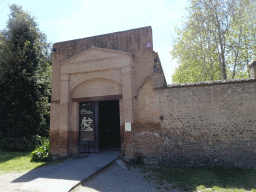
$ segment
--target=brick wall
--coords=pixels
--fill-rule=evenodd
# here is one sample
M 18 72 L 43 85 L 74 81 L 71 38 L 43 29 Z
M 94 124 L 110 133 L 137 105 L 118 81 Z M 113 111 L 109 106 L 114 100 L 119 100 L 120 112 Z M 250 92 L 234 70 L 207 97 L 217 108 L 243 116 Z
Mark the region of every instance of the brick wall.
M 143 101 L 143 97 L 138 95 L 143 95 L 145 88 L 150 91 L 150 94 L 153 93 L 153 88 L 152 81 L 154 61 L 159 56 L 153 51 L 152 32 L 151 27 L 144 27 L 142 28 L 96 36 L 56 43 L 52 46 L 57 51 L 53 53 L 52 62 L 52 74 L 51 117 L 51 123 L 50 127 L 51 135 L 51 155 L 65 154 L 67 152 L 71 154 L 76 154 L 78 151 L 78 136 L 79 126 L 74 120 L 77 112 L 71 99 L 72 95 L 73 94 L 80 97 L 85 97 L 84 91 L 69 93 L 68 118 L 68 126 L 63 132 L 60 122 L 63 117 L 62 112 L 63 110 L 60 105 L 61 85 L 61 76 L 60 71 L 62 62 L 72 58 L 89 49 L 93 46 L 106 49 L 126 52 L 131 53 L 133 66 L 132 99 L 133 113 L 132 132 L 124 131 L 124 121 L 121 119 L 121 137 L 122 153 L 125 151 L 127 156 L 133 156 L 136 146 L 134 138 L 135 130 L 133 127 L 140 127 L 139 124 L 142 121 L 135 116 L 139 116 L 141 110 L 136 109 L 138 102 Z M 142 124 L 144 128 L 148 127 L 152 127 L 152 122 L 148 122 L 149 117 L 155 116 L 159 116 L 156 110 L 153 110 L 151 115 L 144 113 L 140 116 L 143 120 Z M 162 86 L 166 82 L 162 72 L 161 71 L 161 65 L 156 65 L 155 80 L 157 76 L 159 86 Z M 71 83 L 74 74 L 71 74 L 64 78 L 69 78 Z M 102 90 L 97 96 L 104 94 L 110 94 L 109 92 L 105 93 Z M 149 79 L 151 83 L 149 88 L 146 87 Z M 152 103 L 153 97 L 146 101 Z M 121 113 L 119 118 L 124 118 Z M 158 122 L 157 127 L 161 126 Z M 151 109 L 147 109 L 148 112 Z
M 137 29 L 58 43 L 54 44 L 56 51 L 53 55 L 53 73 L 51 115 L 51 154 L 58 155 L 69 153 L 74 154 L 78 153 L 78 135 L 79 127 L 77 119 L 78 104 L 73 102 L 69 103 L 69 122 L 67 131 L 62 133 L 60 126 L 60 68 L 61 62 L 89 49 L 93 45 L 100 48 L 111 49 L 132 53 L 133 67 L 132 99 L 133 113 L 132 131 L 124 131 L 124 123 L 122 119 L 120 129 L 122 152 L 127 156 L 133 156 L 137 153 L 143 155 L 145 163 L 155 163 L 159 160 L 174 166 L 198 166 L 203 165 L 207 166 L 216 165 L 247 167 L 256 167 L 256 113 L 255 104 L 256 80 L 252 79 L 195 83 L 166 86 L 166 82 L 158 55 L 148 44 L 152 43 L 152 33 L 151 26 Z M 250 65 L 251 77 L 255 78 L 255 61 Z M 122 113 L 119 118 L 124 118 Z
M 250 74 L 250 78 L 251 78 L 255 79 L 256 77 L 256 58 L 249 66 Z
M 138 89 L 141 85 L 146 77 L 151 73 L 153 65 L 154 60 L 153 56 L 152 35 L 152 31 L 151 27 L 145 27 L 141 28 L 107 34 L 79 39 L 56 43 L 52 46 L 57 50 L 53 55 L 52 73 L 54 74 L 52 78 L 52 101 L 59 101 L 60 95 L 60 63 L 81 53 L 82 52 L 87 50 L 93 46 L 100 48 L 110 49 L 128 52 L 133 54 L 134 64 L 134 71 L 137 71 L 134 75 L 135 86 L 134 84 L 135 89 Z M 147 43 L 151 43 L 151 47 L 147 47 Z
M 195 83 L 174 85 L 164 88 L 155 88 L 159 98 L 159 105 L 161 124 L 161 137 L 164 139 L 161 145 L 162 155 L 161 160 L 166 163 L 176 166 L 210 166 L 214 165 L 235 166 L 249 168 L 256 168 L 256 79 L 209 82 Z

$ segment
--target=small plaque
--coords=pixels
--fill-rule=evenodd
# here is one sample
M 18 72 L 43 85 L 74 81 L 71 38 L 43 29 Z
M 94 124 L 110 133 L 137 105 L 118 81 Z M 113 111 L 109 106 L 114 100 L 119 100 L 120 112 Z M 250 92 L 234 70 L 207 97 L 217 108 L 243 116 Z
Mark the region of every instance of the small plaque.
M 131 122 L 125 122 L 125 131 L 131 131 Z

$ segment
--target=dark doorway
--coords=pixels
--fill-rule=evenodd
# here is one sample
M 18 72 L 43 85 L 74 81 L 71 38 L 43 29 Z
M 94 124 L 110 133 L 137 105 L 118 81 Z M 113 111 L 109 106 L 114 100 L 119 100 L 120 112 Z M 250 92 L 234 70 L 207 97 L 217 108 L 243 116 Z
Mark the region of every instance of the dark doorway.
M 112 100 L 110 101 L 103 101 L 99 102 L 99 150 L 102 151 L 120 151 L 121 147 L 120 130 L 120 123 L 119 104 L 119 100 Z

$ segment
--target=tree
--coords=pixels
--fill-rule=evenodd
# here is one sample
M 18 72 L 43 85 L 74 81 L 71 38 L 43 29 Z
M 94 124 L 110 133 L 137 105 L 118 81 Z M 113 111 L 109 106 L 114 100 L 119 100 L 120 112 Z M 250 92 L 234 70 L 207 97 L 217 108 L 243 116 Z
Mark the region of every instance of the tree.
M 28 140 L 36 134 L 44 132 L 42 129 L 46 123 L 45 118 L 49 112 L 49 104 L 48 99 L 50 95 L 51 77 L 50 55 L 48 54 L 50 45 L 46 41 L 46 36 L 42 33 L 40 31 L 34 17 L 22 10 L 22 7 L 14 4 L 10 6 L 10 13 L 6 29 L 1 32 L 2 41 L 0 55 L 0 98 L 2 102 L 0 104 L 0 131 L 4 137 L 19 138 L 25 138 Z
M 171 52 L 172 56 L 178 59 L 179 63 L 179 66 L 173 76 L 173 81 L 179 83 L 184 82 L 214 80 L 232 78 L 243 78 L 249 76 L 248 66 L 250 61 L 255 55 L 255 46 L 256 40 L 254 32 L 256 28 L 255 16 L 251 13 L 255 12 L 255 2 L 251 0 L 192 0 L 189 8 L 187 8 L 188 12 L 188 17 L 182 29 L 176 29 L 178 33 L 178 37 L 174 42 L 173 50 Z
M 173 58 L 177 57 L 182 64 L 181 64 L 172 77 L 173 82 L 185 83 L 211 80 L 215 80 L 220 78 L 220 70 L 218 65 L 218 61 L 217 54 L 212 53 L 214 46 L 212 42 L 208 41 L 205 42 L 205 39 L 207 39 L 207 35 L 203 33 L 197 36 L 197 38 L 192 39 L 190 38 L 192 31 L 185 31 L 179 30 L 179 34 L 183 34 L 179 38 L 177 43 L 172 51 Z
M 42 136 L 49 137 L 50 119 L 50 107 L 51 95 L 51 91 L 52 83 L 51 85 L 52 79 L 52 68 L 51 57 L 50 57 L 47 62 L 40 63 L 39 69 L 36 72 L 35 76 L 37 81 L 37 85 L 39 90 L 41 94 L 40 99 L 41 106 L 43 110 L 42 109 L 41 114 L 43 117 L 40 125 L 40 129 L 38 134 Z

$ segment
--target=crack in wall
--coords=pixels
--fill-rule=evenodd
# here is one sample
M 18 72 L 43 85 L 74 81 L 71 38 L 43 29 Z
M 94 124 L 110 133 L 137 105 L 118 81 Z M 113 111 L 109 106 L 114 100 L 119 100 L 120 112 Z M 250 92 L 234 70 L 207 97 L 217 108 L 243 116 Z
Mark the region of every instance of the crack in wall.
M 137 100 L 139 93 L 142 88 L 149 78 L 153 76 L 151 75 L 149 76 L 147 76 L 144 81 L 139 88 L 138 87 L 137 94 L 133 97 Z

